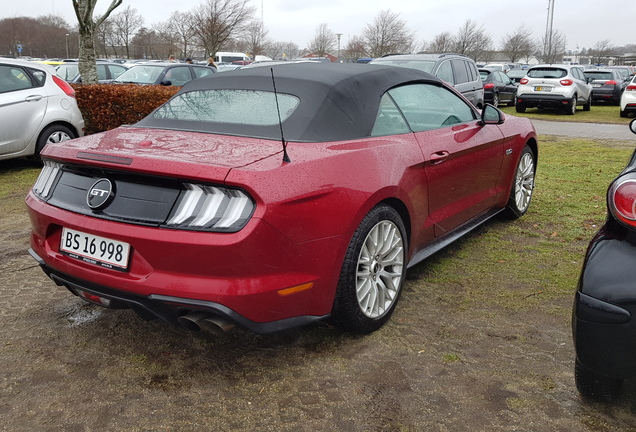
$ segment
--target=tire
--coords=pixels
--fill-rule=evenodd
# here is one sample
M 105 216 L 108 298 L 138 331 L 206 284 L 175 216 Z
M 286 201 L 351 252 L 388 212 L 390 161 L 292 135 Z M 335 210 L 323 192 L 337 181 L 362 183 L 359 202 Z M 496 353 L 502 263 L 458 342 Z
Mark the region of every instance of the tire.
M 511 107 L 514 106 L 515 106 L 516 99 L 516 95 L 517 94 L 513 95 L 512 99 L 508 102 L 507 106 Z
M 397 303 L 405 281 L 407 252 L 408 248 L 403 221 L 395 209 L 385 204 L 380 204 L 372 209 L 364 218 L 351 239 L 343 262 L 332 313 L 332 320 L 334 324 L 344 329 L 355 333 L 366 334 L 378 329 L 388 321 Z
M 590 111 L 591 107 L 591 97 L 583 106 L 583 111 Z
M 624 110 L 620 110 L 620 117 L 627 118 L 628 116 L 628 112 Z
M 576 112 L 577 103 L 577 99 L 576 94 L 570 101 L 569 105 L 566 108 L 566 109 L 565 113 L 568 115 L 574 115 Z
M 536 167 L 535 158 L 532 150 L 527 144 L 522 152 L 516 168 L 514 180 L 510 193 L 506 209 L 507 216 L 511 219 L 518 219 L 526 213 L 529 207 L 535 184 L 535 177 Z
M 622 379 L 607 377 L 594 372 L 581 364 L 577 358 L 575 365 L 575 381 L 577 389 L 582 396 L 588 399 L 600 402 L 611 402 L 617 399 L 620 395 L 622 383 Z
M 517 103 L 516 106 L 516 112 L 519 113 L 524 113 L 526 112 L 526 108 L 523 104 Z
M 69 140 L 77 137 L 75 133 L 69 128 L 63 125 L 58 124 L 54 124 L 46 127 L 41 133 L 38 138 L 34 154 L 35 158 L 39 159 L 40 152 L 41 152 L 47 143 L 55 143 Z
M 499 97 L 498 93 L 495 92 L 493 96 L 493 100 L 492 104 L 494 107 L 498 107 L 499 103 Z

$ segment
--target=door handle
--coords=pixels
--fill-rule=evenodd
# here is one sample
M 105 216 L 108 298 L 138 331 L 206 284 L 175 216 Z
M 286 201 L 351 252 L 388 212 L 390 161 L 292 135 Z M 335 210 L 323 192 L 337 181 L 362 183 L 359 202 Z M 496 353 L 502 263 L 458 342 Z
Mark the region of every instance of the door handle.
M 430 161 L 432 165 L 440 164 L 446 160 L 450 154 L 448 151 L 441 151 L 439 152 L 433 153 L 430 157 Z
M 25 99 L 25 101 L 30 102 L 35 101 L 39 101 L 44 97 L 41 95 L 30 95 L 32 96 L 27 96 Z

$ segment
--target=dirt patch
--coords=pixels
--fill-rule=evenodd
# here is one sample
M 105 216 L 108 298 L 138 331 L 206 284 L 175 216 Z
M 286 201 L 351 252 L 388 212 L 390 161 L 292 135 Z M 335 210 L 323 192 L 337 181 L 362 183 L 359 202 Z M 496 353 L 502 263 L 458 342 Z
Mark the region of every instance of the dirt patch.
M 0 414 L 2 431 L 268 431 L 576 431 L 636 431 L 636 389 L 633 382 L 626 382 L 625 395 L 617 404 L 605 406 L 581 400 L 574 387 L 570 323 L 571 295 L 549 295 L 541 282 L 513 281 L 505 276 L 505 261 L 484 268 L 484 281 L 443 277 L 442 272 L 461 275 L 464 262 L 481 259 L 480 237 L 497 230 L 505 241 L 522 245 L 525 237 L 505 222 L 494 221 L 410 271 L 407 284 L 393 319 L 382 329 L 365 337 L 351 336 L 326 325 L 317 325 L 269 336 L 260 336 L 238 330 L 220 337 L 197 334 L 155 321 L 143 321 L 130 311 L 111 311 L 88 305 L 47 279 L 27 252 L 29 225 L 24 209 L 0 214 L 0 270 L 2 275 L 0 319 Z M 0 198 L 0 208 L 20 208 L 19 197 Z M 496 270 L 502 274 L 495 281 L 485 278 Z M 515 296 L 515 302 L 496 300 L 503 295 Z

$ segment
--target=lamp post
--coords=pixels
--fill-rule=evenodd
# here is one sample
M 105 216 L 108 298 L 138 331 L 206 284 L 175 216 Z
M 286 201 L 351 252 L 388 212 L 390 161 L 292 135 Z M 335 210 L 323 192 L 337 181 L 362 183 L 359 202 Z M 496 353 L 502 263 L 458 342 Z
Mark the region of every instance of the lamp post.
M 340 62 L 340 43 L 342 34 L 341 33 L 337 33 L 336 36 L 337 36 L 338 46 L 338 53 L 337 51 L 338 57 L 338 62 Z
M 67 32 L 66 37 L 66 57 L 67 59 L 70 58 L 69 53 L 69 42 L 68 37 L 69 39 L 69 35 Z

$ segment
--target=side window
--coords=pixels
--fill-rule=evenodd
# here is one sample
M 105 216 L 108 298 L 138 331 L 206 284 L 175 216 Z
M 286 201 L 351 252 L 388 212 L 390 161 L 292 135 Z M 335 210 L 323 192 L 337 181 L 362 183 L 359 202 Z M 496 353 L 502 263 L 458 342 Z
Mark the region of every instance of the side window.
M 199 78 L 210 75 L 214 73 L 214 69 L 210 67 L 197 67 L 193 68 L 196 78 Z
M 110 75 L 111 73 L 111 78 L 116 78 L 120 75 L 127 70 L 125 67 L 117 65 L 109 65 Z
M 450 61 L 443 61 L 440 65 L 435 75 L 442 80 L 454 86 L 455 82 L 453 75 L 453 73 Z
M 27 72 L 23 69 L 19 67 L 6 65 L 0 65 L 0 93 L 8 92 L 26 89 L 34 87 L 33 83 Z
M 573 68 L 572 71 L 575 78 L 585 81 L 584 75 L 585 74 L 581 73 L 580 69 L 576 68 Z
M 389 90 L 389 94 L 404 115 L 412 131 L 417 132 L 441 128 L 472 121 L 476 119 L 474 110 L 462 99 L 454 93 L 444 87 L 431 84 L 413 84 L 399 87 Z
M 374 125 L 371 136 L 382 136 L 408 133 L 410 130 L 403 116 L 388 93 L 385 93 L 381 99 L 380 106 Z
M 108 79 L 107 76 L 106 65 L 104 64 L 99 64 L 98 62 L 97 66 L 98 80 L 104 80 Z
M 188 67 L 184 66 L 185 67 L 175 67 L 168 70 L 164 79 L 171 81 L 173 86 L 181 86 L 192 79 L 190 71 Z
M 454 60 L 452 61 L 455 77 L 455 84 L 459 84 L 469 82 L 469 73 L 467 67 L 467 62 L 463 60 Z
M 470 77 L 470 82 L 477 81 L 478 77 L 479 77 L 479 73 L 477 69 L 475 64 L 471 62 L 466 62 L 466 65 L 468 69 Z

